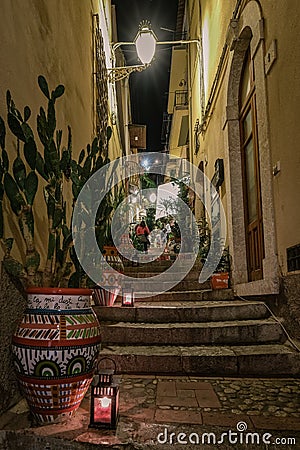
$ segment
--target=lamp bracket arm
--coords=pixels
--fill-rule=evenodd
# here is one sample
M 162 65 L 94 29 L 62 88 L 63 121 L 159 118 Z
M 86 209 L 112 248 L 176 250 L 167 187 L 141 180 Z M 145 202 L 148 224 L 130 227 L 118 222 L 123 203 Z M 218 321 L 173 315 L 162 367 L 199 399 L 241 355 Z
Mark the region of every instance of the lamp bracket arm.
M 192 40 L 179 40 L 173 41 L 157 41 L 156 43 L 157 45 L 161 45 L 166 44 L 166 45 L 175 44 L 184 44 L 195 43 L 200 44 L 200 40 L 198 39 L 194 39 Z
M 135 42 L 117 42 L 112 44 L 112 49 L 114 53 L 116 49 L 123 45 L 135 45 Z
M 108 71 L 108 77 L 109 81 L 113 83 L 114 82 L 119 81 L 123 79 L 128 77 L 131 73 L 136 72 L 140 72 L 144 70 L 150 66 L 150 64 L 147 64 L 143 65 L 136 65 L 119 67 L 109 68 Z

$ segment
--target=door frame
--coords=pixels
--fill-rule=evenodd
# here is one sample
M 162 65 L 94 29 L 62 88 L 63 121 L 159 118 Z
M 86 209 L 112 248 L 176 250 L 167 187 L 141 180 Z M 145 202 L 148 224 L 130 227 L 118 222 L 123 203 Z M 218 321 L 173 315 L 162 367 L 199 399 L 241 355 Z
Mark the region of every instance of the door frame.
M 232 259 L 232 276 L 235 291 L 237 295 L 257 295 L 279 293 L 279 274 L 276 250 L 276 238 L 273 199 L 273 182 L 271 170 L 271 154 L 269 141 L 268 120 L 269 113 L 268 109 L 264 60 L 264 50 L 263 21 L 260 8 L 256 2 L 251 1 L 245 6 L 237 23 L 237 29 L 232 41 L 229 46 L 232 50 L 229 57 L 229 65 L 226 115 L 226 121 L 224 129 L 227 134 L 227 141 L 225 151 L 225 158 L 227 162 L 225 169 L 226 192 L 228 192 L 228 229 L 231 255 Z M 248 274 L 244 209 L 245 203 L 243 187 L 241 151 L 239 96 L 240 82 L 246 53 L 249 49 L 255 72 L 256 90 L 257 134 L 259 149 L 259 159 L 261 175 L 261 199 L 264 222 L 264 239 L 265 243 L 263 263 L 263 279 L 248 282 Z
M 246 253 L 248 273 L 248 281 L 253 281 L 263 279 L 264 238 L 263 235 L 263 216 L 261 196 L 261 183 L 260 172 L 259 149 L 257 130 L 256 98 L 255 85 L 252 63 L 249 53 L 247 51 L 241 76 L 240 95 L 239 101 L 240 117 L 241 160 L 242 164 L 243 191 L 244 207 Z M 256 216 L 252 220 L 249 216 L 248 173 L 247 166 L 246 150 L 251 142 L 252 143 L 253 161 L 253 177 L 255 189 L 255 196 L 253 200 L 255 203 L 255 212 Z M 248 74 L 249 89 L 244 99 L 242 97 L 242 86 L 244 85 L 242 81 L 245 74 Z M 247 135 L 245 135 L 245 119 L 249 116 L 251 120 Z M 247 65 L 249 70 L 245 70 Z

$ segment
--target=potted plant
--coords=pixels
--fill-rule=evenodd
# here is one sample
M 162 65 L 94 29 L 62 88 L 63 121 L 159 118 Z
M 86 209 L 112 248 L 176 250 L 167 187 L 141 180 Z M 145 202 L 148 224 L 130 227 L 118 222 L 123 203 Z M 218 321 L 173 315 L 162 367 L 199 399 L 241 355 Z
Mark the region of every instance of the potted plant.
M 98 214 L 96 218 L 96 238 L 100 244 L 101 250 L 105 260 L 109 266 L 101 269 L 101 283 L 97 286 L 94 287 L 94 291 L 93 293 L 95 304 L 101 306 L 113 306 L 120 292 L 120 288 L 121 284 L 120 280 L 121 276 L 120 274 L 124 272 L 124 267 L 123 262 L 115 245 L 111 232 L 111 212 L 119 206 L 124 197 L 123 186 L 117 187 L 116 185 L 114 195 L 110 193 L 109 194 L 103 203 L 103 207 L 100 205 Z M 124 225 L 119 222 L 119 228 L 116 235 L 120 236 L 125 233 Z M 103 209 L 105 207 L 109 210 L 110 214 L 106 217 L 103 217 Z
M 90 282 L 87 275 L 83 273 L 74 250 L 70 226 L 71 220 L 64 197 L 66 184 L 72 185 L 73 206 L 81 188 L 94 172 L 109 161 L 107 149 L 97 138 L 80 153 L 78 160 L 73 159 L 71 130 L 68 126 L 67 146 L 62 146 L 63 131 L 56 128 L 56 100 L 64 94 L 64 86 L 60 85 L 50 92 L 47 82 L 43 76 L 38 76 L 38 84 L 47 101 L 47 109 L 41 107 L 37 116 L 37 129 L 35 134 L 29 123 L 31 112 L 29 106 L 25 106 L 23 114 L 17 108 L 8 90 L 7 93 L 7 125 L 16 139 L 16 153 L 6 146 L 6 123 L 0 116 L 0 144 L 2 151 L 0 162 L 0 237 L 4 252 L 3 265 L 7 272 L 23 284 L 28 296 L 28 307 L 25 312 L 22 321 L 13 338 L 13 348 L 15 364 L 20 382 L 35 418 L 40 422 L 59 421 L 72 415 L 78 407 L 92 379 L 94 364 L 98 354 L 100 341 L 99 323 L 89 304 L 92 291 L 86 288 Z M 41 258 L 35 243 L 35 216 L 42 205 L 35 202 L 39 190 L 43 191 L 47 221 L 47 249 L 44 267 L 40 268 Z M 17 227 L 10 227 L 17 235 L 8 238 L 4 233 L 3 202 L 7 196 L 9 206 L 17 221 Z M 12 256 L 13 244 L 17 236 L 22 241 L 19 246 L 21 261 Z M 108 128 L 107 142 L 112 130 Z
M 230 260 L 229 249 L 225 248 L 222 253 L 222 255 L 218 265 L 214 272 L 211 276 L 211 283 L 212 289 L 225 289 L 229 288 L 230 272 Z
M 218 265 L 211 276 L 210 279 L 212 289 L 225 289 L 229 287 L 230 275 L 230 256 L 228 247 L 223 249 Z M 199 236 L 199 249 L 198 256 L 202 264 L 205 264 L 211 245 L 211 231 L 208 223 L 204 215 L 198 222 Z M 218 239 L 215 245 L 219 246 L 220 242 L 219 243 Z

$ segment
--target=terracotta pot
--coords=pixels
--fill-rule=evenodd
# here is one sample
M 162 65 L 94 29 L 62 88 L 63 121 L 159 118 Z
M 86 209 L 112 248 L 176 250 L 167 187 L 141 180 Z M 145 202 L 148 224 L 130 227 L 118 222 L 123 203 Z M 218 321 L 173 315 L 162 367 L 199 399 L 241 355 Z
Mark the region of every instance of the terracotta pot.
M 227 272 L 218 273 L 211 275 L 211 285 L 212 289 L 227 289 L 229 286 L 229 273 Z
M 95 362 L 99 352 L 100 338 L 100 330 L 99 323 L 90 305 L 92 291 L 88 289 L 73 289 L 31 288 L 27 290 L 28 306 L 24 313 L 22 320 L 13 338 L 13 350 L 18 379 L 35 420 L 40 424 L 60 422 L 72 416 L 79 406 L 89 386 L 93 376 Z

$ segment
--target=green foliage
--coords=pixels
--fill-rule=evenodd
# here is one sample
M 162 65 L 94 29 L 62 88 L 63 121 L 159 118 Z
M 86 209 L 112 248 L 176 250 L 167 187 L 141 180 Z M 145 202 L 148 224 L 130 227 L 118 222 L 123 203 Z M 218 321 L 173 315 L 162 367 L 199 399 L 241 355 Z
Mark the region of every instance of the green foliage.
M 0 145 L 2 149 L 3 151 L 5 147 L 5 140 L 6 132 L 4 120 L 0 116 Z
M 96 137 L 91 144 L 87 146 L 87 151 L 82 150 L 77 161 L 72 158 L 72 132 L 68 126 L 67 147 L 62 146 L 63 131 L 57 129 L 56 112 L 56 100 L 64 94 L 65 86 L 59 85 L 50 92 L 46 79 L 41 74 L 38 78 L 39 88 L 47 100 L 47 108 L 40 107 L 36 123 L 38 143 L 28 122 L 31 116 L 31 110 L 29 106 L 25 106 L 22 114 L 16 107 L 9 90 L 6 95 L 7 111 L 7 125 L 16 139 L 18 156 L 14 157 L 12 149 L 6 150 L 6 123 L 0 116 L 0 144 L 2 151 L 0 159 L 0 238 L 5 251 L 4 266 L 8 272 L 18 277 L 27 285 L 34 285 L 38 283 L 44 286 L 65 286 L 69 277 L 70 285 L 77 286 L 90 285 L 91 281 L 82 270 L 74 250 L 70 224 L 66 216 L 66 203 L 63 197 L 64 180 L 71 180 L 74 204 L 83 186 L 93 173 L 109 161 L 108 156 L 108 147 L 99 142 Z M 43 189 L 48 221 L 47 261 L 44 268 L 40 269 L 40 256 L 35 248 L 34 235 L 35 226 L 33 209 L 34 203 L 39 186 Z M 16 261 L 10 254 L 12 249 L 13 239 L 4 237 L 3 220 L 3 198 L 4 192 L 7 197 L 12 211 L 17 217 L 20 232 L 25 244 L 25 253 L 23 262 Z M 111 201 L 102 213 L 102 221 L 106 220 L 111 213 Z M 87 226 L 93 226 L 89 221 L 88 213 L 83 219 Z M 97 194 L 96 190 L 91 193 L 91 203 Z M 112 130 L 107 128 L 107 138 L 111 138 Z M 104 238 L 102 232 L 98 231 L 100 241 Z M 42 147 L 41 152 L 37 147 Z M 38 183 L 42 179 L 43 183 Z
M 231 263 L 230 262 L 230 255 L 228 247 L 225 247 L 223 251 L 219 262 L 217 267 L 214 272 L 216 273 L 225 272 L 230 272 Z
M 25 206 L 25 202 L 16 182 L 12 176 L 8 173 L 5 173 L 4 178 L 4 189 L 10 202 L 10 205 L 13 211 L 16 215 L 19 215 L 23 209 L 21 208 Z
M 210 247 L 211 239 L 211 231 L 208 223 L 204 215 L 201 219 L 199 219 L 197 223 L 199 232 L 199 252 L 198 254 L 202 263 L 205 263 Z
M 35 170 L 36 166 L 37 154 L 37 149 L 36 144 L 33 138 L 29 138 L 27 142 L 24 143 L 24 156 L 27 163 L 32 170 Z
M 141 184 L 141 188 L 143 189 L 152 188 L 156 188 L 157 186 L 155 181 L 151 178 L 149 174 L 145 173 L 141 175 L 140 176 Z
M 90 216 L 86 210 L 82 209 L 80 215 L 77 219 L 79 222 L 79 228 L 89 229 L 92 228 L 95 233 L 97 244 L 102 251 L 104 245 L 113 245 L 111 233 L 111 227 L 112 213 L 123 200 L 124 195 L 122 186 L 115 186 L 113 190 L 110 189 L 113 181 L 113 177 L 109 177 L 101 188 L 96 180 L 89 182 L 89 191 L 85 191 L 85 203 L 86 209 L 95 204 L 104 193 L 103 189 L 107 192 L 100 204 L 96 216 L 95 224 L 91 222 Z M 108 152 L 108 147 L 104 148 L 102 142 L 94 139 L 92 146 L 88 145 L 86 150 L 81 150 L 78 161 L 71 160 L 71 174 L 73 198 L 75 202 L 81 189 L 89 178 L 99 169 L 109 163 Z M 83 271 L 78 261 L 77 256 L 72 249 L 72 260 L 75 267 L 75 271 L 72 275 L 69 282 L 69 286 L 77 287 L 83 284 L 91 286 L 92 282 L 87 275 Z M 86 255 L 85 250 L 84 241 L 77 246 L 82 249 L 82 253 L 81 257 L 86 257 L 92 260 L 94 255 Z M 117 159 L 111 168 L 110 173 L 114 174 L 118 163 Z M 108 130 L 108 136 L 112 135 Z
M 211 229 L 204 215 L 198 222 L 199 238 L 200 236 L 199 247 L 199 255 L 200 259 L 203 264 L 205 263 L 211 246 Z M 227 246 L 223 251 L 219 262 L 217 267 L 214 272 L 216 273 L 225 272 L 230 272 L 230 266 L 231 266 L 229 249 Z M 222 241 L 217 240 L 215 244 L 218 248 Z
M 148 207 L 147 209 L 146 222 L 151 232 L 153 230 L 156 223 L 155 217 L 156 213 L 156 208 L 152 207 Z
M 48 89 L 48 84 L 44 76 L 40 75 L 39 77 L 38 75 L 38 83 L 40 88 L 43 93 L 47 98 L 48 99 L 50 99 L 49 88 Z

